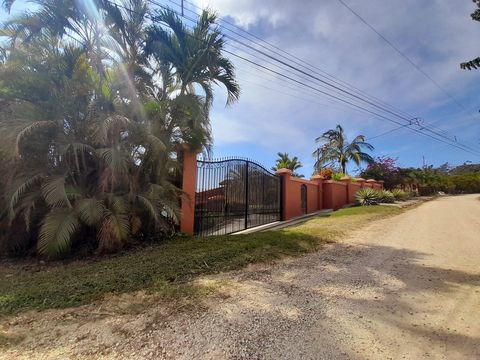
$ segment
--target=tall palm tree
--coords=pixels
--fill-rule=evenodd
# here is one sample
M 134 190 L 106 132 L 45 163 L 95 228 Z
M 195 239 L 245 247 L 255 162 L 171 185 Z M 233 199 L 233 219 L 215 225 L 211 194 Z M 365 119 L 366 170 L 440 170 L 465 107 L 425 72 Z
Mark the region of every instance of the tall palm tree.
M 0 65 L 0 168 L 10 168 L 9 176 L 0 179 L 1 205 L 9 211 L 0 213 L 0 229 L 7 220 L 10 233 L 24 233 L 40 254 L 53 255 L 68 251 L 72 246 L 89 240 L 100 252 L 114 250 L 122 246 L 133 236 L 147 238 L 152 234 L 161 235 L 177 215 L 179 191 L 173 184 L 178 161 L 170 154 L 178 143 L 194 144 L 198 149 L 206 145 L 210 135 L 208 110 L 213 98 L 213 92 L 200 96 L 193 91 L 196 83 L 206 88 L 219 81 L 229 87 L 229 101 L 239 96 L 232 65 L 222 55 L 223 38 L 218 31 L 212 31 L 204 24 L 213 18 L 205 15 L 195 36 L 209 39 L 210 46 L 202 48 L 208 59 L 201 58 L 198 47 L 201 43 L 188 42 L 182 50 L 191 62 L 190 54 L 197 53 L 201 63 L 191 76 L 181 75 L 176 65 L 151 50 L 147 25 L 159 32 L 173 34 L 176 26 L 184 26 L 176 21 L 152 25 L 144 20 L 151 11 L 144 0 L 124 0 L 121 7 L 107 0 L 92 0 L 96 7 L 94 15 L 81 8 L 85 2 L 70 0 L 34 0 L 39 5 L 35 10 L 8 21 L 2 34 L 10 35 L 10 44 L 2 54 Z M 6 238 L 13 246 L 20 236 L 10 236 Z M 155 39 L 154 48 L 159 47 L 165 39 Z M 3 1 L 7 7 L 14 1 Z
M 350 143 L 346 138 L 343 127 L 338 124 L 335 129 L 331 129 L 325 132 L 319 137 L 315 139 L 316 143 L 320 145 L 312 154 L 316 159 L 315 168 L 318 171 L 323 166 L 327 164 L 338 164 L 341 168 L 343 173 L 346 173 L 346 166 L 349 161 L 353 161 L 356 165 L 360 165 L 361 162 L 373 163 L 374 159 L 370 155 L 363 151 L 363 149 L 372 150 L 375 148 L 370 144 L 365 141 L 365 135 L 357 135 Z
M 297 157 L 290 158 L 288 153 L 284 153 L 278 152 L 277 155 L 278 157 L 276 161 L 276 165 L 272 168 L 273 171 L 277 171 L 278 169 L 285 168 L 293 171 L 292 175 L 296 177 L 304 177 L 304 175 L 299 174 L 295 171 L 297 170 L 303 166 Z
M 232 62 L 227 58 L 223 56 L 225 41 L 224 37 L 217 28 L 211 29 L 217 19 L 217 15 L 206 10 L 202 12 L 197 22 L 191 30 L 185 26 L 181 19 L 174 11 L 168 9 L 159 11 L 153 18 L 154 25 L 150 27 L 146 42 L 146 53 L 156 58 L 160 63 L 167 64 L 171 66 L 181 94 L 195 93 L 195 84 L 203 89 L 207 106 L 211 105 L 213 98 L 213 84 L 222 84 L 227 91 L 227 105 L 239 100 L 240 88 L 235 78 L 235 71 Z M 155 23 L 164 23 L 168 27 L 159 26 Z

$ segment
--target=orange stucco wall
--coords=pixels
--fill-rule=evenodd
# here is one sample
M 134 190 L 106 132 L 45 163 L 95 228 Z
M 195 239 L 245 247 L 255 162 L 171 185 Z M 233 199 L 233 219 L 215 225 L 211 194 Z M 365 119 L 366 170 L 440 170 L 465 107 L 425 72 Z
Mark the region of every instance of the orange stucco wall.
M 194 234 L 195 203 L 197 168 L 197 155 L 195 152 L 191 152 L 188 148 L 184 147 L 182 151 L 183 163 L 182 188 L 181 208 L 180 231 L 187 234 Z
M 292 172 L 287 169 L 281 169 L 276 173 L 282 177 L 282 198 L 283 202 L 282 207 L 283 208 L 282 219 L 286 220 L 303 215 L 301 200 L 301 189 L 303 185 L 306 187 L 307 194 L 306 213 L 310 213 L 315 212 L 321 209 L 321 196 L 319 196 L 319 184 L 318 180 L 308 180 L 292 177 Z
M 355 201 L 355 196 L 357 192 L 361 189 L 361 184 L 356 182 L 351 182 L 349 183 L 348 184 L 348 194 L 347 201 L 348 199 L 348 204 L 353 204 Z
M 324 209 L 332 209 L 336 210 L 344 206 L 355 202 L 355 195 L 358 190 L 367 187 L 381 189 L 383 188 L 383 182 L 376 181 L 372 179 L 367 180 L 361 179 L 352 182 L 348 176 L 339 181 L 325 180 L 320 176 L 316 175 L 309 180 L 293 177 L 291 171 L 287 169 L 280 169 L 276 172 L 282 179 L 282 220 L 286 220 L 305 215 L 302 207 L 301 192 L 302 186 L 306 187 L 307 196 L 306 209 L 306 213 L 312 213 Z M 195 200 L 197 176 L 197 154 L 188 150 L 188 148 L 184 147 L 181 154 L 183 161 L 183 168 L 181 208 L 180 231 L 189 234 L 193 234 L 194 230 L 195 208 Z M 216 194 L 220 189 L 212 189 L 211 192 Z
M 347 184 L 343 182 L 339 182 L 331 180 L 327 180 L 323 182 L 323 192 L 324 196 L 323 201 L 323 207 L 327 209 L 332 209 L 336 210 L 347 204 Z

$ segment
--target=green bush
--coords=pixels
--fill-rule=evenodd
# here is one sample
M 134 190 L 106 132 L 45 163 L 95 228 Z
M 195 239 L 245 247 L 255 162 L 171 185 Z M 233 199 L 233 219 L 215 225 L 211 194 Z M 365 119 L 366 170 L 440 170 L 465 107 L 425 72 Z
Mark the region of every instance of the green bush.
M 343 173 L 333 173 L 331 179 L 335 181 L 339 181 L 344 177 L 347 175 Z
M 393 203 L 395 200 L 393 193 L 387 190 L 375 190 L 379 193 L 378 194 L 380 201 L 380 203 Z
M 394 196 L 395 200 L 400 201 L 404 201 L 408 199 L 409 198 L 409 194 L 405 191 L 401 189 L 396 188 L 391 191 L 392 195 Z
M 363 206 L 375 205 L 379 203 L 380 202 L 380 198 L 379 193 L 377 190 L 370 188 L 365 188 L 360 190 L 356 193 L 355 198 L 357 203 Z

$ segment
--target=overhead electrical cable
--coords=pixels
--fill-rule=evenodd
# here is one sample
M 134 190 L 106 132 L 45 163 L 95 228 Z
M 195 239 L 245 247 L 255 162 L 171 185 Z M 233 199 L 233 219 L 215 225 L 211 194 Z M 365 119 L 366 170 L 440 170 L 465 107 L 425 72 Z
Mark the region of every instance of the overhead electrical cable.
M 282 77 L 318 93 L 363 110 L 368 113 L 380 118 L 394 123 L 398 125 L 404 125 L 406 124 L 373 111 L 369 109 L 354 103 L 350 100 L 337 96 L 306 83 L 265 66 L 245 57 L 228 50 L 224 49 L 224 52 L 255 66 L 256 68 L 264 70 Z M 411 120 L 381 106 L 334 85 L 293 66 L 253 47 L 245 44 L 254 51 L 259 52 L 263 55 L 311 78 L 353 97 L 381 110 L 395 116 L 408 122 Z M 427 128 L 417 129 L 409 127 L 410 130 L 437 141 L 470 153 L 480 157 L 480 153 L 475 150 L 469 149 L 462 144 L 457 144 L 447 137 L 447 141 L 443 140 L 441 134 L 433 132 L 436 136 L 430 134 L 422 131 Z M 167 9 L 181 16 L 178 12 L 168 7 L 153 0 L 146 0 L 150 3 L 164 9 Z M 184 18 L 195 23 L 197 20 L 188 17 L 184 15 Z M 118 4 L 114 4 L 130 11 L 135 11 Z M 238 42 L 238 40 L 228 36 L 232 40 Z M 157 20 L 153 16 L 152 21 Z M 189 36 L 196 37 L 190 33 Z

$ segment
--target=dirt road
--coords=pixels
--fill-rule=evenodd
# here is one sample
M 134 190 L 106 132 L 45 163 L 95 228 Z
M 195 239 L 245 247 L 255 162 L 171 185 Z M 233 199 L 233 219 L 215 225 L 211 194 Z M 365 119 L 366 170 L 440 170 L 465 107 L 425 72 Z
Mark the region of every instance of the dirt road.
M 136 317 L 128 316 L 121 319 L 104 318 L 67 330 L 59 327 L 49 340 L 23 353 L 25 357 L 51 358 L 58 356 L 76 358 L 96 357 L 115 358 L 251 359 L 480 359 L 480 202 L 477 195 L 443 198 L 423 204 L 398 216 L 373 223 L 339 243 L 328 245 L 323 251 L 299 258 L 213 277 L 204 280 L 224 280 L 226 284 L 218 295 L 211 300 L 205 311 L 184 313 L 164 320 L 154 309 Z M 22 355 L 17 350 L 3 354 L 9 357 Z M 52 347 L 52 342 L 57 342 L 59 347 Z

